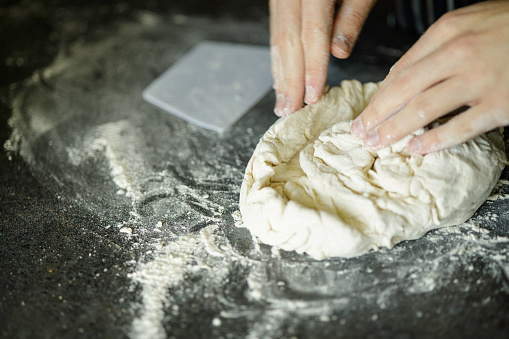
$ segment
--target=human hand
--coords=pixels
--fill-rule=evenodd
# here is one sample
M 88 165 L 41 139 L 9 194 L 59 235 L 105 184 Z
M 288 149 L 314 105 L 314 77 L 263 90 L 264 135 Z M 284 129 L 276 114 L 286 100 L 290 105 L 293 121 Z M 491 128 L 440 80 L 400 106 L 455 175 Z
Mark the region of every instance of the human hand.
M 272 69 L 276 94 L 276 103 L 274 111 L 279 116 L 286 116 L 293 113 L 301 108 L 303 101 L 308 104 L 314 103 L 322 96 L 327 74 L 327 69 L 330 53 L 339 58 L 348 58 L 368 14 L 376 0 L 270 0 L 270 14 Z M 340 4 L 336 14 L 335 9 L 336 2 Z
M 417 129 L 426 125 L 460 107 L 467 106 L 465 111 L 451 118 L 448 122 L 413 138 L 408 145 L 408 149 L 411 153 L 424 154 L 441 150 L 456 145 L 497 127 L 509 125 L 509 1 L 504 1 L 489 1 L 470 6 L 448 13 L 438 20 L 394 66 L 366 109 L 352 124 L 352 133 L 364 139 L 365 146 L 377 150 L 388 146 Z

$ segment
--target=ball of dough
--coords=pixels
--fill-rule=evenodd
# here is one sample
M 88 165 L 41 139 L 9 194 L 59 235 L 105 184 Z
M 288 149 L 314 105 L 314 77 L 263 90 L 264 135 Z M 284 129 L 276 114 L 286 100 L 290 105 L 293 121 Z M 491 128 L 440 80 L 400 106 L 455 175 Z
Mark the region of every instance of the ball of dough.
M 316 259 L 357 256 L 382 246 L 391 248 L 400 241 L 419 238 L 431 229 L 458 224 L 470 218 L 491 192 L 507 162 L 501 133 L 491 132 L 449 149 L 423 156 L 408 154 L 406 147 L 412 135 L 423 133 L 423 129 L 416 131 L 392 146 L 375 152 L 364 149 L 361 140 L 350 134 L 351 121 L 362 112 L 379 86 L 374 83 L 361 84 L 357 81 L 343 81 L 340 87 L 331 88 L 318 103 L 306 107 L 291 116 L 278 120 L 261 138 L 247 167 L 241 189 L 240 206 L 244 225 L 264 243 L 300 253 L 306 253 Z

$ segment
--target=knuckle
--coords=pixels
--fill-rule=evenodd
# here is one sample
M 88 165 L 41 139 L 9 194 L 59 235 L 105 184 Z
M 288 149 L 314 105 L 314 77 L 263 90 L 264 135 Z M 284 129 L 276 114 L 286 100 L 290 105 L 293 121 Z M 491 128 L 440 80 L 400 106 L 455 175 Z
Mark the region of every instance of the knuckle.
M 451 11 L 447 12 L 438 19 L 441 21 L 447 22 L 456 21 L 459 16 L 456 11 Z
M 365 16 L 364 13 L 357 10 L 351 10 L 348 15 L 347 20 L 348 24 L 356 28 L 358 28 L 362 27 L 365 20 Z
M 403 71 L 396 76 L 392 82 L 391 86 L 393 90 L 402 92 L 409 87 L 412 82 L 413 78 L 411 72 Z
M 290 52 L 300 48 L 301 42 L 299 36 L 294 32 L 289 30 L 285 30 L 285 31 L 279 33 L 277 37 L 275 39 L 275 45 L 280 46 L 281 49 L 291 53 L 293 52 Z
M 478 35 L 473 33 L 468 33 L 470 34 L 465 34 L 455 39 L 446 47 L 446 56 L 451 57 L 456 60 L 463 60 L 471 58 L 475 58 L 477 53 L 476 49 L 479 39 Z
M 433 119 L 432 118 L 431 116 L 433 112 L 432 111 L 432 107 L 433 107 L 432 103 L 429 99 L 419 98 L 415 100 L 414 106 L 415 118 L 423 122 L 428 122 Z
M 480 91 L 484 91 L 486 81 L 480 81 L 480 78 L 486 78 L 488 72 L 488 68 L 480 61 L 476 66 L 475 64 L 475 70 L 471 70 L 470 72 L 465 72 L 466 74 L 461 75 L 462 79 L 462 83 L 457 85 L 456 88 L 459 90 L 469 87 L 466 86 L 474 86 Z M 478 97 L 478 94 L 473 96 Z M 480 94 L 480 92 L 477 93 Z
M 313 26 L 305 27 L 303 30 L 303 36 L 310 39 L 316 38 L 329 37 L 330 33 L 330 32 L 329 28 L 323 25 L 311 25 Z
M 302 33 L 302 43 L 304 48 L 308 49 L 312 49 L 312 46 L 320 45 L 321 46 L 328 46 L 330 38 L 330 32 L 324 27 L 309 27 L 311 28 L 304 29 Z
M 303 77 L 301 73 L 297 71 L 291 71 L 289 72 L 285 72 L 284 79 L 285 89 L 289 90 L 290 91 L 295 91 L 299 90 L 303 88 Z
M 458 26 L 459 17 L 454 10 L 450 12 L 446 13 L 441 17 L 430 27 L 430 31 L 436 34 L 443 35 L 453 35 L 458 32 L 459 27 Z
M 457 48 L 463 51 L 464 52 L 473 50 L 478 43 L 480 39 L 479 34 L 475 33 L 469 33 L 461 36 L 457 39 L 455 44 Z

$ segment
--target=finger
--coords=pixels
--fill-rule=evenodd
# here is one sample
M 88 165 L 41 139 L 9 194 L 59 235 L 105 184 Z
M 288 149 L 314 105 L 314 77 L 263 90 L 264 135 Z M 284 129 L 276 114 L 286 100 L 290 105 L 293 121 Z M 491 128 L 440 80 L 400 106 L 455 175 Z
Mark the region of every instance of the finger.
M 305 15 L 302 16 L 302 39 L 305 57 L 305 96 L 304 101 L 308 104 L 315 103 L 323 93 L 323 89 L 326 81 L 328 61 L 329 61 L 331 37 L 331 29 L 334 12 L 334 8 L 335 0 L 318 0 L 308 1 L 304 0 L 302 3 L 302 11 Z
M 450 29 L 441 28 L 446 25 L 444 25 L 439 22 L 431 26 L 417 41 L 393 66 L 385 80 L 384 83 L 391 78 L 394 74 L 397 74 L 410 65 L 420 60 L 439 48 L 445 43 L 446 43 L 457 35 Z
M 272 51 L 272 56 L 275 61 L 276 85 L 276 105 L 274 111 L 279 116 L 286 116 L 296 111 L 302 107 L 304 92 L 304 59 L 302 45 L 300 36 L 301 30 L 301 9 L 299 1 L 289 0 L 274 0 L 271 5 L 275 18 L 271 19 L 274 28 L 271 31 L 275 34 L 271 37 Z
M 375 129 L 386 120 L 397 113 L 415 97 L 429 88 L 453 76 L 456 71 L 457 65 L 451 57 L 451 49 L 448 45 L 447 48 L 443 48 L 422 59 L 406 68 L 397 74 L 389 81 L 385 87 L 379 89 L 361 115 L 356 119 L 352 125 L 352 133 L 359 137 L 365 137 L 367 133 Z
M 273 79 L 273 88 L 277 91 L 282 81 L 281 78 L 283 73 L 281 61 L 279 57 L 280 53 L 277 44 L 278 29 L 277 20 L 278 13 L 277 12 L 277 0 L 270 0 L 269 2 L 270 34 L 271 38 L 270 42 L 271 46 L 271 68 Z
M 380 149 L 390 145 L 398 141 L 410 133 L 432 122 L 438 118 L 460 107 L 470 104 L 469 100 L 476 95 L 470 91 L 472 86 L 465 88 L 463 79 L 459 77 L 453 77 L 434 86 L 425 91 L 414 98 L 400 111 L 385 121 L 366 135 L 365 142 L 366 146 L 373 149 Z
M 486 105 L 480 105 L 470 108 L 466 111 L 452 118 L 445 124 L 430 130 L 423 134 L 412 139 L 408 145 L 408 151 L 413 154 L 426 154 L 442 150 L 459 144 L 467 141 L 476 136 L 489 131 L 500 126 L 496 117 L 496 111 Z M 509 112 L 502 113 L 508 116 Z
M 474 11 L 478 10 L 479 5 L 474 6 L 469 6 L 453 11 L 447 13 L 434 23 L 421 37 L 398 61 L 392 68 L 381 87 L 383 87 L 390 81 L 393 76 L 397 74 L 410 65 L 426 57 L 438 49 L 452 40 L 463 34 L 473 26 L 477 27 L 483 23 L 477 19 L 467 15 Z M 490 14 L 495 14 L 496 9 L 490 11 Z
M 334 20 L 332 37 L 331 52 L 335 57 L 343 59 L 349 56 L 357 39 L 367 17 L 376 0 L 342 0 Z

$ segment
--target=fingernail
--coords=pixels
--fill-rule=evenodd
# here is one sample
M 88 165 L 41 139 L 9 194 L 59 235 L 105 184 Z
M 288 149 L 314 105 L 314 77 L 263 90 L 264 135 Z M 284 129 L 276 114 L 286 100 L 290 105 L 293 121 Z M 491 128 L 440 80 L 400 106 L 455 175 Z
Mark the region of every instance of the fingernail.
M 380 141 L 380 139 L 377 129 L 366 134 L 365 141 L 365 145 L 372 148 L 377 147 Z
M 311 85 L 307 85 L 305 88 L 306 92 L 304 101 L 308 104 L 312 104 L 317 102 L 319 98 L 318 97 L 316 89 L 312 86 Z
M 289 115 L 295 112 L 295 111 L 293 108 L 293 100 L 290 98 L 284 97 L 284 102 L 283 107 L 281 111 L 281 116 L 284 117 Z
M 359 137 L 360 138 L 364 136 L 364 128 L 362 122 L 362 121 L 359 117 L 352 122 L 351 129 L 351 133 L 355 136 Z
M 422 151 L 422 143 L 419 139 L 414 137 L 414 138 L 409 141 L 407 148 L 409 152 L 414 154 L 423 152 Z
M 283 109 L 285 105 L 285 98 L 283 94 L 277 94 L 276 97 L 276 103 L 275 105 L 274 112 L 277 116 L 282 117 L 283 115 Z
M 351 48 L 351 44 L 344 36 L 340 35 L 333 38 L 333 44 L 347 54 L 350 54 Z
M 274 113 L 278 116 L 281 117 L 285 117 L 295 112 L 295 111 L 292 98 L 287 98 L 285 95 L 281 94 L 277 94 L 276 99 L 276 104 L 274 109 Z

